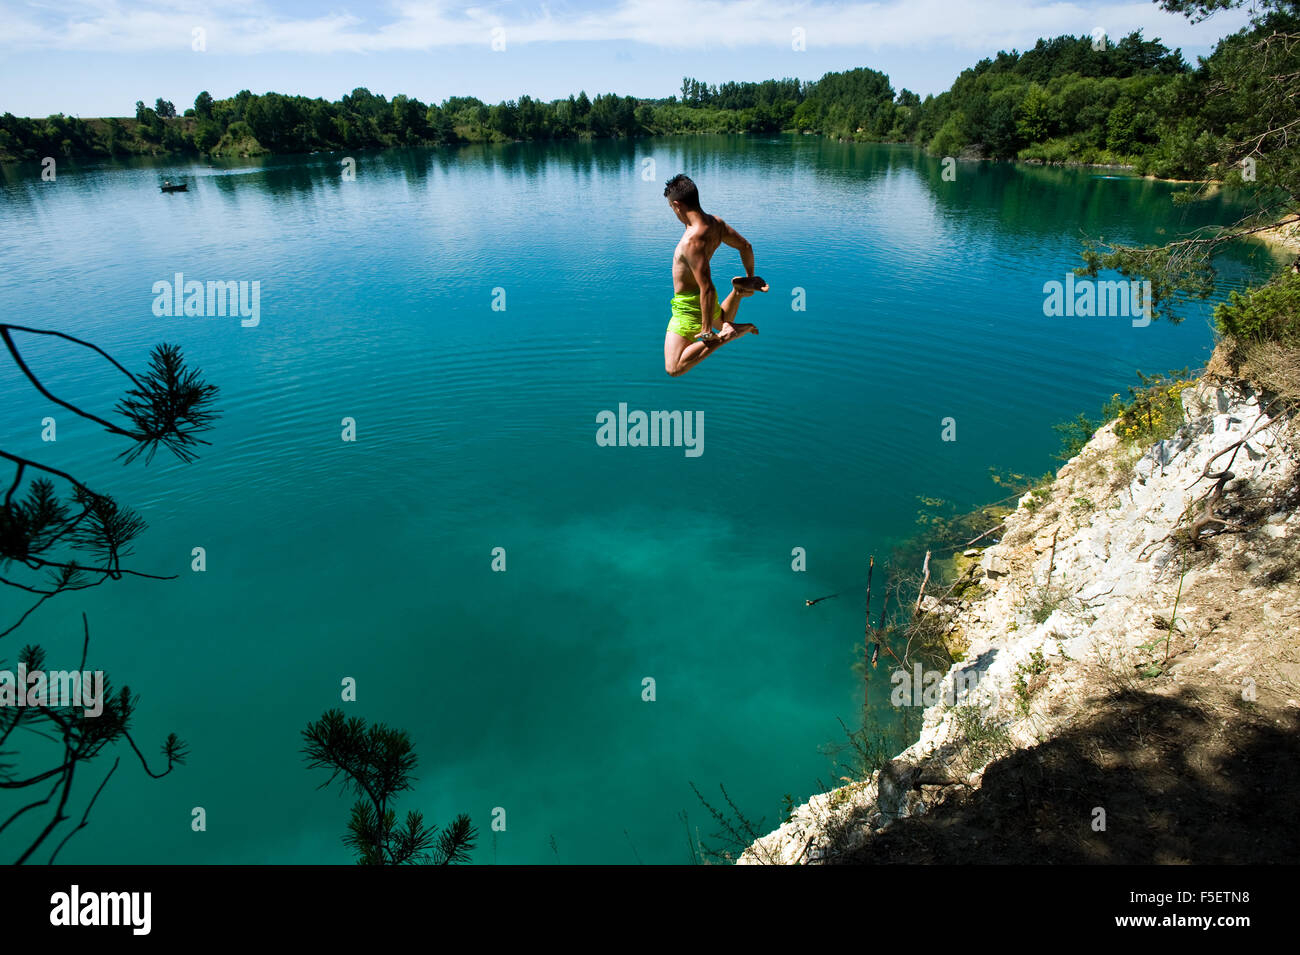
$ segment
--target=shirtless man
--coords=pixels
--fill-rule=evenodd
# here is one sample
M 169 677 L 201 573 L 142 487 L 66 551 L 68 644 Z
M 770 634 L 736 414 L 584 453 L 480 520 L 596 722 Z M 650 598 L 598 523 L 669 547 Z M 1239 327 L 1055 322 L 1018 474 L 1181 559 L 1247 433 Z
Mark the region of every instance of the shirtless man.
M 665 340 L 665 367 L 668 374 L 675 377 L 685 373 L 722 345 L 748 333 L 758 334 L 756 326 L 734 322 L 741 300 L 757 291 L 768 292 L 768 285 L 754 274 L 754 258 L 750 243 L 721 219 L 702 212 L 696 186 L 687 176 L 680 174 L 668 181 L 664 192 L 674 213 L 686 228 L 674 252 L 672 268 L 674 295 L 671 301 L 671 316 Z M 723 242 L 739 251 L 747 276 L 732 279 L 732 291 L 720 304 L 710 271 L 710 258 Z M 714 328 L 715 321 L 721 319 L 721 335 Z

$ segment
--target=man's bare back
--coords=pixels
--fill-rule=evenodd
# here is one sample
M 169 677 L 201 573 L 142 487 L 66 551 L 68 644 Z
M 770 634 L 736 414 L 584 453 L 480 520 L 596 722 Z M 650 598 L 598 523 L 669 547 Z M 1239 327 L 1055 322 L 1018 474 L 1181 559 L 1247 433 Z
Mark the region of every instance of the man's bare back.
M 673 254 L 672 274 L 675 294 L 699 292 L 700 288 L 690 263 L 698 256 L 710 260 L 722 242 L 724 231 L 728 226 L 718 217 L 702 212 L 702 221 L 696 225 L 688 225 Z
M 741 299 L 769 288 L 764 281 L 754 275 L 754 256 L 750 243 L 721 218 L 702 212 L 694 184 L 686 176 L 676 176 L 665 189 L 670 206 L 685 230 L 673 253 L 672 272 L 674 290 L 672 313 L 665 344 L 665 368 L 671 376 L 682 374 L 724 342 L 757 330 L 753 325 L 736 324 L 734 320 Z M 710 259 L 723 243 L 738 250 L 747 275 L 733 278 L 731 293 L 721 303 L 711 275 Z M 722 335 L 717 334 L 714 322 L 721 319 Z
M 711 258 L 723 242 L 738 250 L 746 270 L 746 279 L 753 279 L 754 264 L 752 248 L 747 240 L 720 218 L 700 211 L 687 210 L 685 215 L 678 214 L 687 227 L 674 252 L 672 270 L 675 295 L 698 294 L 700 301 L 701 333 L 698 337 L 706 340 L 717 336 L 713 324 L 718 298 L 711 274 Z M 733 280 L 733 288 L 739 291 L 742 285 L 750 291 L 767 289 L 760 283 L 757 287 L 738 278 Z

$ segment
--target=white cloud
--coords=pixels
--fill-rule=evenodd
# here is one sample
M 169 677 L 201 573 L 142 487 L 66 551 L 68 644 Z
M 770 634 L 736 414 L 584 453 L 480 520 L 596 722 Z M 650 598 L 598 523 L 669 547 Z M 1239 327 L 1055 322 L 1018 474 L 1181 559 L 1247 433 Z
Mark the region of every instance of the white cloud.
M 366 5 L 358 14 L 342 8 L 320 16 L 289 16 L 257 0 L 157 0 L 129 4 L 108 0 L 72 0 L 56 9 L 36 3 L 0 0 L 0 48 L 6 51 L 63 50 L 133 53 L 189 50 L 193 27 L 205 29 L 208 54 L 313 53 L 423 51 L 450 46 L 489 46 L 495 26 L 504 29 L 506 46 L 554 42 L 635 42 L 674 51 L 723 47 L 790 49 L 792 29 L 803 28 L 808 47 L 992 49 L 1029 46 L 1040 36 L 1091 34 L 1099 26 L 1114 38 L 1139 28 L 1173 46 L 1206 45 L 1246 22 L 1242 12 L 1219 16 L 1198 26 L 1142 0 L 1087 5 L 1059 0 L 899 0 L 857 4 L 812 0 L 623 0 L 604 9 L 552 11 L 547 5 L 515 3 L 487 7 L 457 6 L 435 0 L 397 0 L 378 14 Z

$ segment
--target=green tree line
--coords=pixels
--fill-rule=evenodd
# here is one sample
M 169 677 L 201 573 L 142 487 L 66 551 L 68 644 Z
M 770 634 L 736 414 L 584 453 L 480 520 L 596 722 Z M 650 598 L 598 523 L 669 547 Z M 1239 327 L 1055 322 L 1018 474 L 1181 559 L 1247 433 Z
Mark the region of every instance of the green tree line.
M 1094 36 L 1044 38 L 1028 51 L 1001 52 L 963 71 L 947 91 L 923 98 L 908 89 L 895 92 L 886 74 L 867 68 L 828 73 L 811 83 L 792 78 L 713 85 L 687 77 L 679 94 L 656 100 L 606 93 L 591 98 L 584 92 L 547 102 L 527 96 L 490 105 L 474 97 L 451 97 L 435 105 L 401 94 L 390 99 L 360 87 L 336 100 L 244 91 L 222 100 L 203 91 L 180 117 L 171 103 L 158 98 L 153 108 L 137 101 L 135 117 L 83 120 L 58 114 L 42 120 L 0 116 L 0 159 L 178 153 L 228 155 L 374 149 L 416 145 L 701 133 L 805 132 L 852 140 L 917 143 L 935 154 L 1052 162 L 1116 163 L 1134 166 L 1141 172 L 1176 178 L 1203 177 L 1233 120 L 1212 105 L 1210 94 L 1223 65 L 1254 39 L 1276 30 L 1296 32 L 1300 23 L 1289 3 L 1221 43 L 1194 67 L 1177 51 L 1135 32 L 1116 41 Z

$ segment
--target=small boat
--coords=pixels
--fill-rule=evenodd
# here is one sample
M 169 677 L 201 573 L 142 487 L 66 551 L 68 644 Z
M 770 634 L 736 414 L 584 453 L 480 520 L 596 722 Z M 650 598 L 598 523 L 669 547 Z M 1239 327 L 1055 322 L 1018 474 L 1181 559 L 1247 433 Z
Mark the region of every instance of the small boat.
M 160 190 L 165 193 L 180 192 L 186 192 L 188 189 L 188 183 L 172 184 L 169 180 L 164 182 L 160 187 Z

